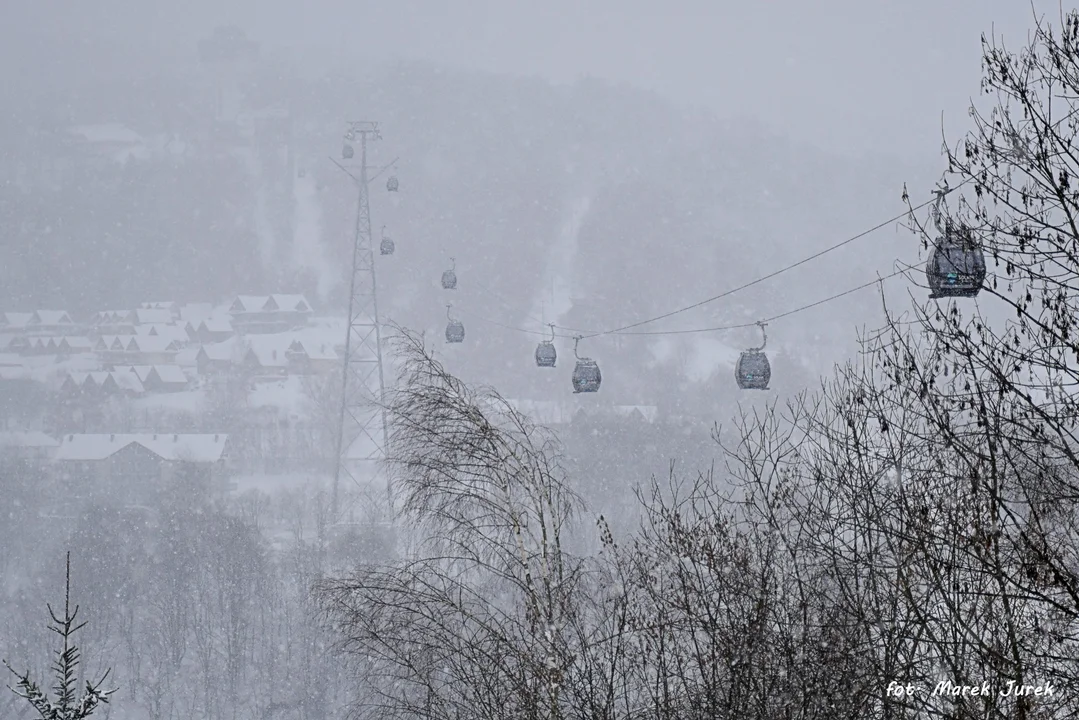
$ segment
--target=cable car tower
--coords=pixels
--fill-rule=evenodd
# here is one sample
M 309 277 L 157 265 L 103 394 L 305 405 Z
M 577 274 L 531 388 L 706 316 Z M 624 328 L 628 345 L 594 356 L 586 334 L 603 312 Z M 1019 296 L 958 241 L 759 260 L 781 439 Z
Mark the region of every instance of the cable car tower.
M 389 433 L 386 412 L 378 405 L 386 399 L 377 297 L 377 284 L 369 199 L 367 152 L 368 141 L 381 139 L 378 122 L 349 121 L 342 156 L 346 160 L 354 156 L 353 143 L 359 142 L 359 178 L 338 163 L 358 184 L 358 196 L 348 314 L 348 324 L 343 362 L 341 404 L 336 448 L 337 456 L 332 491 L 333 522 L 339 522 L 339 487 L 343 477 L 362 487 L 365 479 L 376 480 L 382 473 Z M 390 479 L 386 477 L 386 489 L 390 491 Z

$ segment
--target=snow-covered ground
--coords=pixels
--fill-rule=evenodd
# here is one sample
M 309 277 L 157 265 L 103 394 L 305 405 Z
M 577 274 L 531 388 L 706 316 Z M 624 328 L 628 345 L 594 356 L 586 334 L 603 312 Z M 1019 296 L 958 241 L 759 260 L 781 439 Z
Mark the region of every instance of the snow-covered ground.
M 27 379 L 42 383 L 54 390 L 59 388 L 70 372 L 92 372 L 100 369 L 102 364 L 98 356 L 92 353 L 81 353 L 69 357 L 52 355 L 28 356 L 19 357 L 20 365 L 0 365 L 0 379 L 12 380 L 19 379 Z
M 272 380 L 255 383 L 255 388 L 249 394 L 248 403 L 251 408 L 277 408 L 283 416 L 295 418 L 306 417 L 310 410 L 310 401 L 305 391 L 305 382 L 303 377 L 297 376 L 290 376 L 277 380 Z
M 301 177 L 296 177 L 293 182 L 294 208 L 292 254 L 293 263 L 296 267 L 313 269 L 318 279 L 318 290 L 320 301 L 325 303 L 329 293 L 336 284 L 342 280 L 340 273 L 335 271 L 328 259 L 322 241 L 322 214 L 315 177 L 308 173 Z
M 531 315 L 537 318 L 543 317 L 550 318 L 549 322 L 560 323 L 563 315 L 572 308 L 573 275 L 577 253 L 579 232 L 591 207 L 591 198 L 585 194 L 570 204 L 568 215 L 558 236 L 552 244 L 541 288 L 540 296 L 534 299 Z
M 205 389 L 195 389 L 180 392 L 158 393 L 150 394 L 131 400 L 132 408 L 139 411 L 151 411 L 182 412 L 194 415 L 199 415 L 206 411 L 208 407 L 207 393 Z

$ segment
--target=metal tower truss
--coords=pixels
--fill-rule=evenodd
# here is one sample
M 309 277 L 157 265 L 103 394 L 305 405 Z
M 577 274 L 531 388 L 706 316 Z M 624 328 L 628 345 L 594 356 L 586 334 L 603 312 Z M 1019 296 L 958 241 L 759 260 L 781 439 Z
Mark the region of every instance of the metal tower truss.
M 352 144 L 359 141 L 359 178 L 342 167 L 357 183 L 359 196 L 356 218 L 348 315 L 348 325 L 343 362 L 340 419 L 337 442 L 337 461 L 333 485 L 332 509 L 335 522 L 341 522 L 343 514 L 340 502 L 342 480 L 349 479 L 362 496 L 370 496 L 385 475 L 384 462 L 388 440 L 388 421 L 382 406 L 385 399 L 385 390 L 377 293 L 377 278 L 370 211 L 367 154 L 368 140 L 380 140 L 378 123 L 366 121 L 350 122 L 345 138 L 345 158 L 353 156 Z M 388 477 L 385 487 L 389 489 Z

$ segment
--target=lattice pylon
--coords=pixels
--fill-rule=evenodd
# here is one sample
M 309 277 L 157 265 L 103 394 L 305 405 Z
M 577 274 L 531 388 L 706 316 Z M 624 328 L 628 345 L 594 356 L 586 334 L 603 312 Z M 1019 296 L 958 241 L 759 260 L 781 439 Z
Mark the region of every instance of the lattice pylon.
M 383 485 L 388 488 L 384 465 L 388 435 L 387 419 L 381 405 L 385 397 L 384 371 L 382 366 L 381 333 L 377 297 L 377 280 L 372 235 L 368 188 L 367 139 L 380 139 L 377 122 L 351 122 L 346 140 L 360 140 L 359 193 L 349 300 L 348 327 L 342 373 L 342 398 L 338 444 L 338 456 L 333 485 L 333 513 L 335 521 L 341 521 L 343 516 L 340 500 L 342 481 L 349 481 L 362 496 Z

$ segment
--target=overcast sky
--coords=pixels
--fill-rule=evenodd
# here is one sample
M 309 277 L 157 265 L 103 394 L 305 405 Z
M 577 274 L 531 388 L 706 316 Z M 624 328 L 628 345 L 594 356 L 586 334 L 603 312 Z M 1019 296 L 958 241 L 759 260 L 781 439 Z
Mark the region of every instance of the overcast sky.
M 362 60 L 364 56 L 422 58 L 468 67 L 568 81 L 584 74 L 648 87 L 681 102 L 707 106 L 721 114 L 758 117 L 789 136 L 832 149 L 937 155 L 942 115 L 951 138 L 965 129 L 967 100 L 978 92 L 981 33 L 992 28 L 1014 47 L 1025 41 L 1035 10 L 1057 21 L 1061 7 L 1052 1 L 994 0 L 589 0 L 261 0 L 88 0 L 76 2 L 11 0 L 0 13 L 0 37 L 7 71 L 32 79 L 35 64 L 65 74 L 89 58 L 116 57 L 118 44 L 134 44 L 151 57 L 194 56 L 194 41 L 219 23 L 236 23 L 266 45 L 318 46 Z

